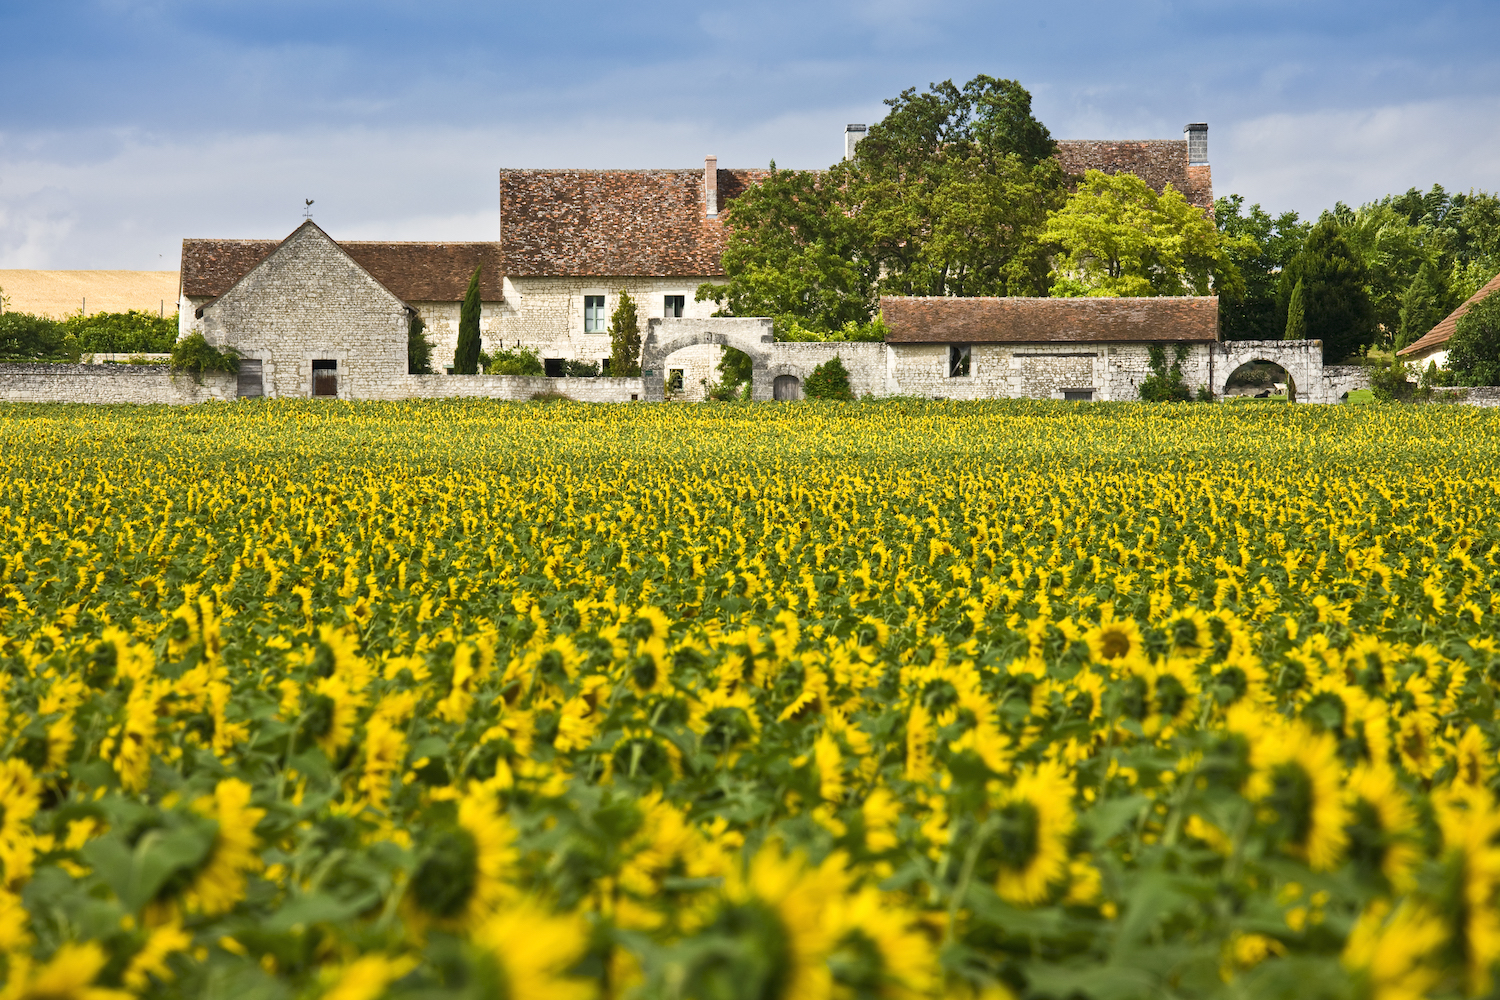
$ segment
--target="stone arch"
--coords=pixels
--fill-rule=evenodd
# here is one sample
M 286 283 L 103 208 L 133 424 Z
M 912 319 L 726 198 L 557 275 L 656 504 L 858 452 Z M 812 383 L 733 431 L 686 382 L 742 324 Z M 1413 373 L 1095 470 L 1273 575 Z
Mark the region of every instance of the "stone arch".
M 1293 341 L 1227 341 L 1214 345 L 1214 396 L 1223 399 L 1228 380 L 1236 370 L 1251 362 L 1267 362 L 1279 367 L 1288 374 L 1294 402 L 1327 402 L 1322 397 L 1323 381 L 1322 346 L 1319 340 Z
M 767 401 L 772 398 L 771 346 L 773 342 L 772 320 L 763 318 L 713 318 L 709 319 L 653 318 L 648 321 L 648 330 L 642 346 L 641 363 L 644 400 L 649 401 L 664 401 L 665 377 L 664 362 L 672 354 L 681 349 L 701 344 L 716 344 L 740 350 L 752 359 L 752 400 Z

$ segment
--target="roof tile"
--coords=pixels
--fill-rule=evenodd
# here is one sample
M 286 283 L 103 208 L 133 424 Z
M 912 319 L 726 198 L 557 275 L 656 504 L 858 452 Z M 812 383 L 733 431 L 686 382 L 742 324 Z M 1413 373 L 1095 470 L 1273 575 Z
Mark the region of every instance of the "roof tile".
M 481 300 L 488 302 L 502 302 L 503 273 L 497 244 L 490 242 L 456 242 L 443 243 L 352 241 L 338 241 L 339 246 L 395 295 L 407 302 L 462 301 L 475 266 L 481 266 Z M 218 297 L 265 258 L 283 241 L 265 240 L 184 239 L 182 257 L 182 290 L 189 297 Z
M 889 343 L 1077 343 L 1173 341 L 1184 342 L 1212 342 L 1218 340 L 1218 298 L 1210 297 L 1090 298 L 1017 298 L 885 297 L 880 300 Z
M 1430 331 L 1418 340 L 1397 352 L 1398 356 L 1408 356 L 1420 354 L 1441 348 L 1447 344 L 1456 331 L 1457 322 L 1478 302 L 1500 291 L 1500 274 L 1498 274 L 1440 322 Z

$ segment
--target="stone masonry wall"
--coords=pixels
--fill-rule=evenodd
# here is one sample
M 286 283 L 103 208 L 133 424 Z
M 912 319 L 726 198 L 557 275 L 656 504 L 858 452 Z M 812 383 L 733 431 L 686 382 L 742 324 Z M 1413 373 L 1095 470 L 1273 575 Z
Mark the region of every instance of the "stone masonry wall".
M 390 400 L 453 398 L 483 398 L 524 402 L 539 394 L 559 394 L 574 400 L 588 402 L 628 402 L 644 398 L 641 378 L 562 378 L 474 375 L 404 375 L 388 379 L 371 395 L 359 398 Z
M 121 403 L 178 405 L 235 398 L 236 377 L 226 374 L 204 375 L 201 384 L 188 375 L 172 373 L 166 365 L 72 364 L 17 363 L 0 365 L 0 401 L 13 402 L 108 404 Z
M 769 377 L 773 382 L 777 376 L 788 375 L 796 377 L 804 390 L 808 378 L 817 366 L 838 356 L 849 373 L 850 389 L 856 397 L 888 395 L 887 384 L 886 344 L 874 342 L 776 342 L 772 345 Z
M 233 346 L 246 358 L 262 360 L 263 391 L 267 397 L 311 397 L 313 360 L 336 361 L 338 398 L 375 398 L 392 377 L 406 377 L 408 313 L 404 303 L 368 274 L 316 227 L 306 226 L 296 232 L 222 296 L 204 308 L 202 332 L 207 340 L 218 347 Z
M 969 376 L 948 377 L 948 344 L 889 344 L 888 392 L 951 399 L 1046 398 L 1061 399 L 1066 390 L 1092 389 L 1094 401 L 1137 400 L 1139 384 L 1151 374 L 1149 348 L 1146 344 L 1047 343 L 1043 344 L 972 344 Z M 1190 391 L 1211 383 L 1209 344 L 1192 344 L 1182 365 L 1183 381 Z M 1172 345 L 1166 346 L 1168 364 L 1175 358 Z
M 462 302 L 409 302 L 425 325 L 424 335 L 432 344 L 431 364 L 434 372 L 441 373 L 452 367 L 456 350 Z M 501 331 L 503 305 L 499 303 L 482 303 L 480 320 L 481 350 L 492 351 L 499 347 L 503 339 Z
M 607 332 L 584 334 L 584 295 L 605 295 L 605 327 L 617 306 L 619 290 L 624 289 L 636 300 L 639 322 L 643 337 L 650 319 L 663 317 L 664 296 L 681 295 L 684 299 L 683 318 L 709 318 L 718 307 L 714 302 L 695 302 L 698 285 L 713 280 L 705 275 L 674 278 L 640 277 L 604 278 L 537 277 L 506 277 L 504 285 L 504 302 L 497 307 L 497 334 L 509 349 L 519 345 L 534 348 L 543 357 L 596 361 L 610 356 L 610 342 Z

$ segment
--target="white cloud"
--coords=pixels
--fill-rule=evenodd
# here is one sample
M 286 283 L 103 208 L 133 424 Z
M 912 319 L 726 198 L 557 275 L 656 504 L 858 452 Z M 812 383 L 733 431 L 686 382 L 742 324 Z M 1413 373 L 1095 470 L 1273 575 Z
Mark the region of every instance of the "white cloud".
M 1216 194 L 1239 193 L 1273 212 L 1294 209 L 1311 218 L 1340 199 L 1350 206 L 1438 183 L 1451 191 L 1475 189 L 1500 190 L 1500 99 L 1487 97 L 1413 102 L 1363 110 L 1335 110 L 1270 115 L 1211 129 L 1210 148 Z

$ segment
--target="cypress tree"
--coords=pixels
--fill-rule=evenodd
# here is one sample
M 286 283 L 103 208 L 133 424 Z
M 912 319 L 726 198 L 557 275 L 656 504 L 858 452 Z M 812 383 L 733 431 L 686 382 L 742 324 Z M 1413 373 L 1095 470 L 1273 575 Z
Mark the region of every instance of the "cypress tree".
M 1306 339 L 1306 326 L 1304 302 L 1304 283 L 1299 279 L 1292 292 L 1288 307 L 1287 321 L 1283 336 L 1283 340 L 1289 341 Z
M 615 377 L 631 377 L 640 375 L 641 339 L 636 305 L 632 297 L 625 290 L 620 290 L 618 306 L 613 313 L 609 330 L 612 351 L 610 365 L 610 376 Z
M 1401 298 L 1399 325 L 1394 345 L 1397 350 L 1409 345 L 1426 334 L 1451 311 L 1450 298 L 1445 277 L 1430 261 L 1425 261 Z
M 414 312 L 409 320 L 408 331 L 408 374 L 432 374 L 431 364 L 432 342 L 425 337 L 425 322 Z
M 1313 228 L 1292 267 L 1283 276 L 1287 290 L 1294 291 L 1297 282 L 1304 284 L 1302 300 L 1305 325 L 1305 338 L 1322 340 L 1324 363 L 1336 364 L 1375 341 L 1376 333 L 1375 313 L 1368 290 L 1369 277 L 1366 265 L 1348 244 L 1335 217 L 1326 213 Z
M 480 349 L 480 283 L 481 267 L 476 267 L 468 286 L 461 308 L 459 330 L 453 368 L 455 374 L 477 374 Z

